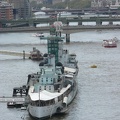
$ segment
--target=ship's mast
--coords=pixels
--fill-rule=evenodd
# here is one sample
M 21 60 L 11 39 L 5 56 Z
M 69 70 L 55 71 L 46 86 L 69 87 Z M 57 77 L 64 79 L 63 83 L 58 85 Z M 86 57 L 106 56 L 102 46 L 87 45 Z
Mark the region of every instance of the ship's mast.
M 61 21 L 57 21 L 52 24 L 54 25 L 51 25 L 50 30 L 50 35 L 51 36 L 47 37 L 47 41 L 48 53 L 50 54 L 54 54 L 55 56 L 55 63 L 59 62 L 59 58 L 60 48 L 59 50 L 60 46 L 60 42 L 63 42 L 62 38 L 63 39 L 61 36 L 62 26 L 62 22 Z

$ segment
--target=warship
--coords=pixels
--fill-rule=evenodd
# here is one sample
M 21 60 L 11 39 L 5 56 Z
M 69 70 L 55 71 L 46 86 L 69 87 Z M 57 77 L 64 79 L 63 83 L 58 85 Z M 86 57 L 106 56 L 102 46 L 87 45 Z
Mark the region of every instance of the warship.
M 61 35 L 61 24 L 57 24 L 57 26 L 55 22 L 50 29 L 50 34 L 47 38 L 47 45 L 48 53 L 43 55 L 44 59 L 44 61 L 40 62 L 39 66 L 40 70 L 37 73 L 29 74 L 27 83 L 29 90 L 28 88 L 28 93 L 29 103 L 27 109 L 30 116 L 34 118 L 39 118 L 39 119 L 43 118 L 50 117 L 55 114 L 64 113 L 66 112 L 68 107 L 75 97 L 76 96 L 78 87 L 76 86 L 78 85 L 77 81 L 77 77 L 79 69 L 78 66 L 78 62 L 76 59 L 76 54 L 74 53 L 70 54 L 68 50 L 67 49 L 63 49 L 63 43 L 64 45 L 63 39 L 64 39 Z

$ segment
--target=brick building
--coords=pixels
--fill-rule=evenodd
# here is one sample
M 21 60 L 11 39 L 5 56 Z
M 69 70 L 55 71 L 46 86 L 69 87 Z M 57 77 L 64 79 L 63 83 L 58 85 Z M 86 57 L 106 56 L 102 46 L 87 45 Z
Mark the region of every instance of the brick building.
M 12 5 L 7 2 L 2 2 L 1 0 L 0 5 L 0 19 L 3 19 L 8 20 L 13 19 L 13 9 Z

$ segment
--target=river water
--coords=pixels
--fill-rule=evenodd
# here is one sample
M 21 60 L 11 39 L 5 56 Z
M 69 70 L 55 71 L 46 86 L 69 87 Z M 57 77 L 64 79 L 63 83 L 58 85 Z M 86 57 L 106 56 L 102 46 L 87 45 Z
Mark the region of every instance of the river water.
M 76 97 L 70 106 L 68 111 L 65 115 L 53 116 L 50 120 L 108 120 L 120 120 L 120 45 L 119 41 L 116 48 L 106 48 L 102 47 L 102 39 L 110 39 L 114 37 L 120 38 L 120 34 L 119 30 L 105 30 L 99 31 L 93 30 L 95 31 L 82 31 L 78 33 L 71 34 L 71 44 L 64 44 L 65 49 L 69 49 L 70 53 L 76 53 L 79 64 L 78 85 L 78 93 Z M 6 55 L 0 55 L 0 96 L 12 96 L 12 92 L 14 87 L 19 87 L 27 83 L 27 75 L 30 73 L 36 73 L 39 69 L 39 62 L 30 60 L 29 59 L 23 60 L 22 57 Z M 24 50 L 29 53 L 32 49 L 34 47 L 38 48 L 41 52 L 46 53 L 47 49 L 46 40 L 42 41 L 37 37 L 32 37 L 32 33 L 2 33 L 0 36 L 0 50 L 7 50 L 21 52 Z M 0 120 L 32 120 L 26 111 L 18 109 L 8 109 L 6 103 L 0 103 Z M 97 68 L 91 68 L 91 65 L 95 65 L 93 64 L 97 65 Z M 46 32 L 45 35 L 49 35 Z

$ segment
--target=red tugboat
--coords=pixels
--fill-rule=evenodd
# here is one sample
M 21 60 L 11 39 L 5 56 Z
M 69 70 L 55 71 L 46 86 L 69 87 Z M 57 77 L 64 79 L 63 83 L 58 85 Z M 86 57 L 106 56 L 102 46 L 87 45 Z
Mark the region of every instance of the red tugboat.
M 117 47 L 117 42 L 113 39 L 109 40 L 103 40 L 103 42 L 102 46 L 106 48 L 112 48 Z

